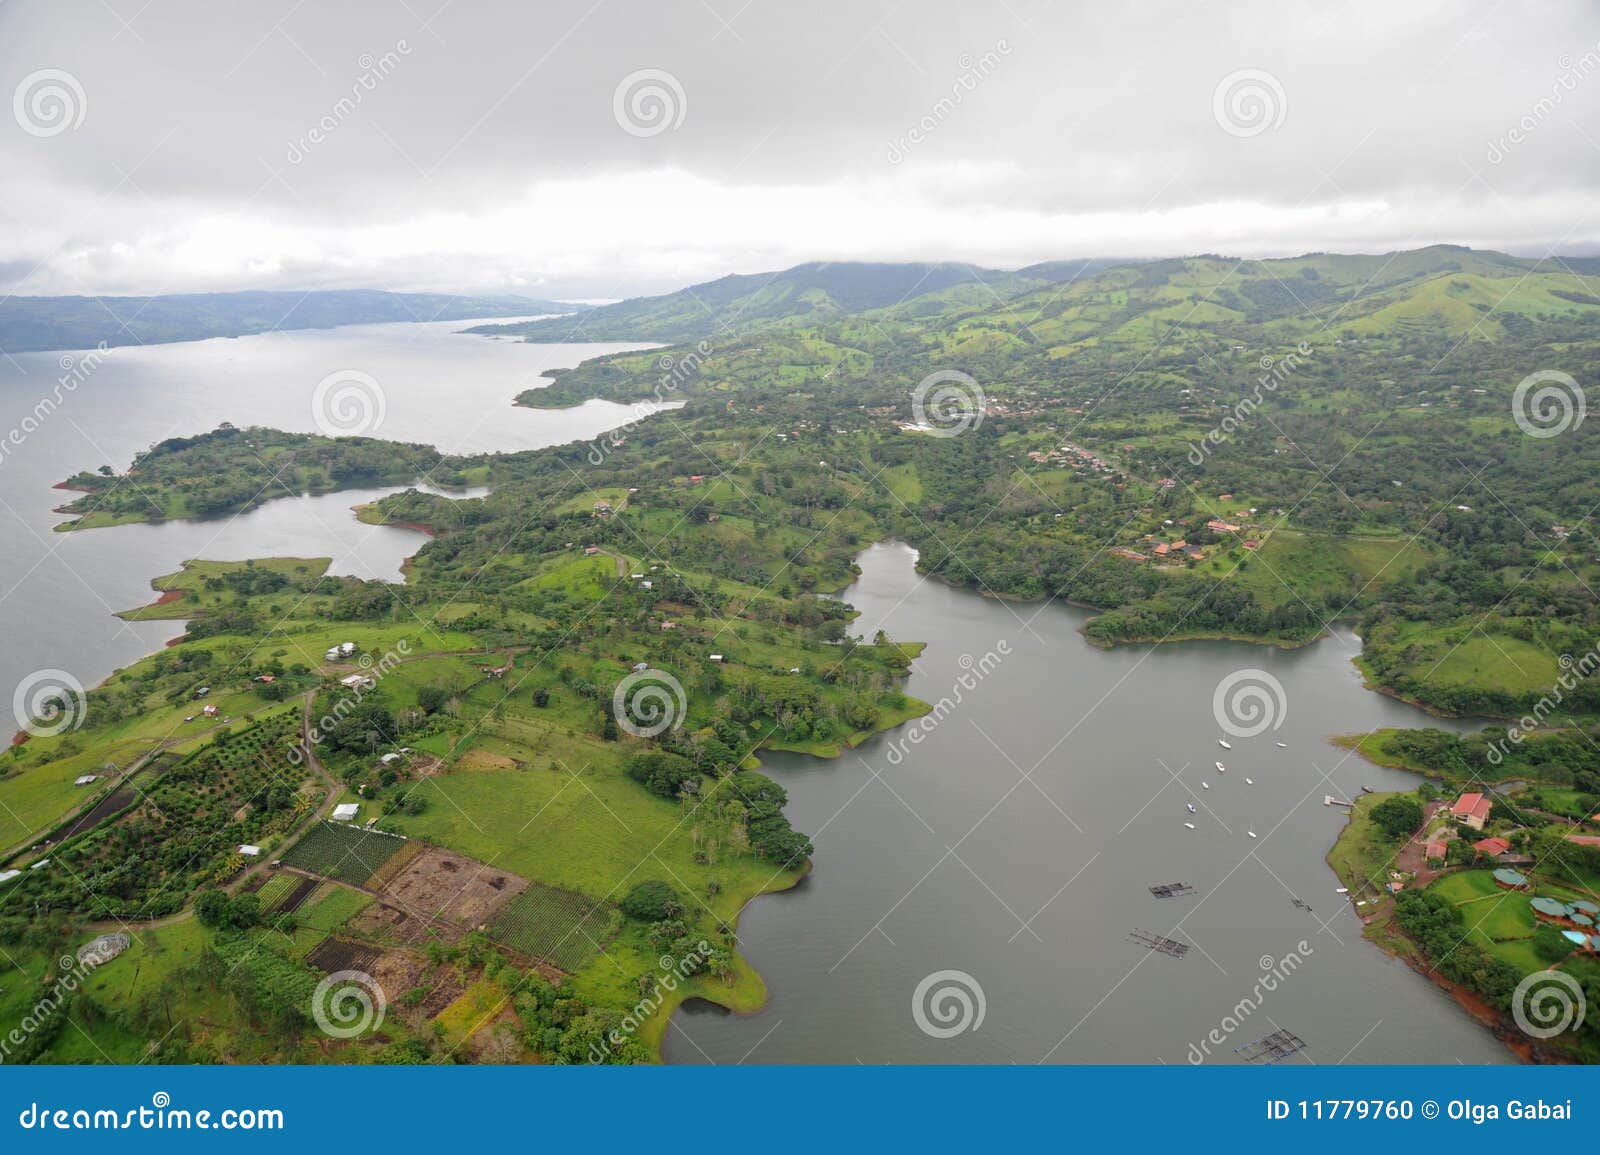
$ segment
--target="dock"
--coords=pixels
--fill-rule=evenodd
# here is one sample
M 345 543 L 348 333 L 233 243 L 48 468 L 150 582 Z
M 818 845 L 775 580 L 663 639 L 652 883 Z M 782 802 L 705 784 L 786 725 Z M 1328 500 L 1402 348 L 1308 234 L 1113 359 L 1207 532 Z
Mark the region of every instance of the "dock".
M 1307 1049 L 1307 1043 L 1286 1029 L 1279 1029 L 1260 1039 L 1235 1049 L 1235 1053 L 1251 1063 L 1275 1064 Z
M 1331 795 L 1325 795 L 1323 801 L 1324 806 L 1330 806 L 1353 807 L 1354 803 L 1350 801 L 1337 798 Z
M 1180 882 L 1171 882 L 1163 884 L 1153 885 L 1148 887 L 1151 894 L 1158 898 L 1166 898 L 1191 896 L 1198 893 L 1196 889 L 1189 884 Z
M 1167 937 L 1136 929 L 1130 933 L 1130 939 L 1143 945 L 1152 951 L 1163 953 L 1175 958 L 1182 958 L 1188 953 L 1189 945 Z

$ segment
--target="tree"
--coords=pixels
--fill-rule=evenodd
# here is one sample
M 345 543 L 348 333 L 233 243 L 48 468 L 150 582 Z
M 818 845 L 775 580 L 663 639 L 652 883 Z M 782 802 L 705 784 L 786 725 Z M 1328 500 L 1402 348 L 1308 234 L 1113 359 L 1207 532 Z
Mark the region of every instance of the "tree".
M 654 923 L 673 918 L 682 913 L 683 906 L 674 890 L 667 884 L 659 880 L 645 880 L 635 885 L 619 903 L 621 910 L 630 917 L 641 921 Z
M 1549 924 L 1541 924 L 1534 933 L 1532 944 L 1535 954 L 1544 961 L 1551 963 L 1557 962 L 1571 954 L 1575 945 L 1563 936 L 1557 928 Z
M 229 897 L 225 891 L 218 889 L 211 889 L 201 893 L 195 901 L 195 915 L 202 925 L 213 927 L 221 926 L 227 918 L 229 904 Z
M 1423 816 L 1421 806 L 1416 799 L 1407 795 L 1395 795 L 1383 800 L 1373 807 L 1370 816 L 1374 824 L 1388 836 L 1396 839 L 1410 835 L 1421 825 Z

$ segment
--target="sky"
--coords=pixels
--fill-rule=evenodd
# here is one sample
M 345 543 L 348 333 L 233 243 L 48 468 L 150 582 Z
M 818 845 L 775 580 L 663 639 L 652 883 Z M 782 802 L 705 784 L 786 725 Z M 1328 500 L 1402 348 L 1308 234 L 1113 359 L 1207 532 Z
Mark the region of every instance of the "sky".
M 1600 252 L 1600 5 L 1590 2 L 1038 3 L 1033 0 L 808 0 L 543 0 L 492 5 L 468 0 L 5 0 L 0 3 L 0 95 L 12 98 L 0 125 L 0 292 L 28 295 L 360 287 L 611 299 L 813 260 L 963 260 L 1000 268 L 1066 258 L 1393 250 L 1444 241 L 1535 255 Z

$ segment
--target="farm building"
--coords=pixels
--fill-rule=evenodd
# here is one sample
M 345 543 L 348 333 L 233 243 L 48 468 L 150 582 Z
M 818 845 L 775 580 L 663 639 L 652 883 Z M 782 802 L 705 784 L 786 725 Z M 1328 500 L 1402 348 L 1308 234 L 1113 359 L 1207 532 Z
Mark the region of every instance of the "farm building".
M 359 803 L 345 803 L 335 807 L 332 813 L 332 819 L 339 821 L 353 821 L 359 813 Z
M 1517 871 L 1507 868 L 1503 868 L 1493 871 L 1493 877 L 1496 885 L 1502 889 L 1523 891 L 1528 889 L 1529 881 L 1526 876 Z
M 101 935 L 80 946 L 76 952 L 76 958 L 80 964 L 90 967 L 97 967 L 111 961 L 132 945 L 131 936 L 121 933 L 110 933 Z
M 83 786 L 91 784 L 99 780 L 100 775 L 94 774 L 87 774 L 77 777 L 74 781 L 74 786 Z
M 341 656 L 341 652 L 339 646 L 335 646 L 329 648 L 325 653 L 325 660 L 330 661 L 335 661 L 339 660 Z
M 250 844 L 242 844 L 237 848 L 237 853 L 245 857 L 258 857 L 261 853 L 261 847 Z
M 380 756 L 379 761 L 385 765 L 389 765 L 400 760 L 402 756 L 396 752 L 389 752 Z
M 0 871 L 0 884 L 20 875 L 21 871 L 16 869 Z
M 1473 829 L 1482 830 L 1493 806 L 1491 800 L 1482 793 L 1473 792 L 1462 794 L 1451 807 L 1452 817 L 1457 821 Z
M 598 546 L 588 546 L 584 548 L 584 556 L 594 556 L 601 552 Z
M 219 712 L 219 707 L 214 704 L 208 704 L 203 707 L 202 712 L 205 717 L 216 717 Z

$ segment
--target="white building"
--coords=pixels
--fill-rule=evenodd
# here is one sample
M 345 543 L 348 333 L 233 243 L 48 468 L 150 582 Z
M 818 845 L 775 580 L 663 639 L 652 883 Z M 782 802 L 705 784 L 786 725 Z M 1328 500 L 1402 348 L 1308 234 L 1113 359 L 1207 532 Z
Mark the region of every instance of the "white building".
M 332 816 L 334 820 L 343 821 L 352 821 L 358 816 L 359 808 L 359 803 L 345 803 L 335 807 Z
M 243 856 L 248 857 L 258 857 L 261 853 L 261 847 L 249 844 L 241 844 L 238 848 L 238 853 Z

